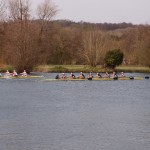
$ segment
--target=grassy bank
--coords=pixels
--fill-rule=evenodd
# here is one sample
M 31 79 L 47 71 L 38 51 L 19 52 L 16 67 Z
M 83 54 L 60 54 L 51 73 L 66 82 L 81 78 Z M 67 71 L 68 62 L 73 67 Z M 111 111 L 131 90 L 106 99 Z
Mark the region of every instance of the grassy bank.
M 82 72 L 80 71 L 85 72 L 93 71 L 91 72 L 97 72 L 101 69 L 100 68 L 99 66 L 95 67 L 88 66 L 84 65 L 41 65 L 43 66 L 39 66 L 34 69 L 34 71 L 43 72 Z
M 123 71 L 124 72 L 133 72 L 146 73 L 150 73 L 150 68 L 149 67 L 135 66 L 120 66 L 115 69 L 119 72 Z
M 104 68 L 101 66 L 92 67 L 88 65 L 40 65 L 42 66 L 35 67 L 33 71 L 36 72 L 59 72 L 57 73 L 66 72 L 82 72 L 87 73 L 92 71 L 93 72 L 111 72 L 114 70 L 110 70 L 106 68 Z M 150 73 L 150 69 L 149 67 L 137 66 L 119 66 L 118 68 L 117 66 L 115 70 L 118 72 L 133 72 L 146 73 Z M 11 73 L 14 69 L 14 67 L 9 65 L 1 65 L 0 68 L 0 72 L 6 72 L 6 70 L 9 70 Z
M 87 65 L 43 65 L 36 67 L 34 70 L 34 71 L 39 72 L 86 72 L 84 73 L 92 71 L 93 72 L 111 72 L 114 70 L 111 70 L 104 68 L 101 66 L 92 67 Z M 150 73 L 150 69 L 149 67 L 135 66 L 120 66 L 115 69 L 118 72 L 137 72 L 146 73 Z
M 11 73 L 14 69 L 14 67 L 10 65 L 8 65 L 0 64 L 0 72 L 4 73 L 4 71 L 5 73 L 8 69 Z

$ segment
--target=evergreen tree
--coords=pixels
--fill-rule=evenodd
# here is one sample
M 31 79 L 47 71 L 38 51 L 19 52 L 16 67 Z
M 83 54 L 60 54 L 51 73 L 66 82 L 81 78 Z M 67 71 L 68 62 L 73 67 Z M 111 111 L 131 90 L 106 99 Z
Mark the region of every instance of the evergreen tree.
M 117 66 L 118 66 L 122 63 L 124 55 L 123 52 L 119 49 L 114 49 L 116 50 L 111 50 L 106 53 L 104 61 L 105 61 L 106 66 L 113 69 Z

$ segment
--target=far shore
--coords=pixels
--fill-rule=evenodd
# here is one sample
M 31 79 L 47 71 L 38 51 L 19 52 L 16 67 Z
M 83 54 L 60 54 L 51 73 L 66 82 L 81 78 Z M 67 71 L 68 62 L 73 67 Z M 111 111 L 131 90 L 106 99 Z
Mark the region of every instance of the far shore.
M 114 71 L 119 72 L 129 72 L 146 73 L 150 73 L 150 69 L 149 67 L 139 66 L 119 66 L 115 68 L 115 70 L 108 69 L 101 66 L 92 67 L 87 65 L 40 65 L 42 66 L 35 67 L 33 71 L 36 72 L 43 72 L 47 73 L 54 72 L 58 73 L 58 72 L 62 73 L 60 72 L 86 72 L 84 73 L 93 72 L 110 72 Z
M 124 65 L 116 67 L 114 70 L 106 68 L 102 66 L 98 65 L 96 67 L 92 67 L 88 65 L 40 65 L 36 67 L 30 72 L 34 72 L 49 73 L 61 73 L 65 72 L 63 73 L 76 72 L 82 72 L 87 73 L 91 72 L 95 73 L 99 72 L 103 73 L 108 72 L 114 72 L 112 71 L 119 72 L 126 72 L 133 73 L 131 72 L 140 73 L 150 73 L 150 69 L 149 67 L 141 66 L 132 66 L 126 65 L 126 66 Z M 1 73 L 7 72 L 5 71 L 8 70 L 12 73 L 15 68 L 14 67 L 9 65 L 5 65 L 5 67 L 1 67 L 0 70 Z

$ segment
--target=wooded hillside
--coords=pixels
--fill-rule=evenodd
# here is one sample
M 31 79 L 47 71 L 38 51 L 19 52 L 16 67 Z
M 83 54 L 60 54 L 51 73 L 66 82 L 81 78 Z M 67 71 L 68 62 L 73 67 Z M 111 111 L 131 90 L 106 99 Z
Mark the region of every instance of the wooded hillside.
M 10 64 L 16 67 L 17 71 L 22 71 L 24 69 L 32 70 L 32 68 L 40 64 L 88 64 L 94 66 L 101 64 L 104 64 L 104 56 L 108 50 L 119 49 L 125 54 L 124 63 L 128 64 L 132 64 L 150 66 L 150 25 L 134 25 L 130 23 L 110 24 L 112 23 L 98 23 L 98 24 L 83 22 L 74 22 L 67 20 L 53 20 L 53 16 L 57 15 L 57 8 L 54 4 L 48 3 L 44 3 L 38 7 L 37 16 L 39 17 L 34 20 L 30 13 L 30 5 L 26 1 L 20 0 L 9 0 L 9 7 L 6 8 L 9 13 L 9 17 L 5 17 L 4 3 L 5 1 L 1 0 L 0 7 L 1 7 L 0 16 L 0 64 Z

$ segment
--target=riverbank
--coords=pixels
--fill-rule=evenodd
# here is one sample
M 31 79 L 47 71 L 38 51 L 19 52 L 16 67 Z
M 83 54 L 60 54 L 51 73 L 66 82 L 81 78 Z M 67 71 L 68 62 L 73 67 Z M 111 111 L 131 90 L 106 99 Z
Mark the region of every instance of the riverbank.
M 41 65 L 39 66 L 34 68 L 33 71 L 34 72 L 46 72 L 44 73 L 53 72 L 57 72 L 61 73 L 62 72 L 83 72 L 87 73 L 92 71 L 93 72 L 110 72 L 114 71 L 106 68 L 103 68 L 105 67 L 99 65 L 95 67 L 92 67 L 88 65 Z M 150 73 L 150 69 L 149 67 L 139 66 L 120 66 L 116 67 L 115 71 L 118 72 L 128 72 L 135 73 L 133 72 L 142 73 Z M 6 70 L 9 70 L 11 73 L 14 69 L 14 67 L 9 65 L 4 65 L 6 66 L 1 66 L 0 71 L 1 72 L 6 72 Z
M 39 72 L 86 72 L 84 73 L 88 72 L 92 72 L 90 71 L 95 72 L 112 72 L 113 70 L 108 69 L 101 66 L 92 67 L 87 65 L 42 65 L 37 67 L 32 71 Z M 150 73 L 150 69 L 149 67 L 137 66 L 118 66 L 120 67 L 116 67 L 115 71 L 118 72 L 133 72 L 146 73 Z

